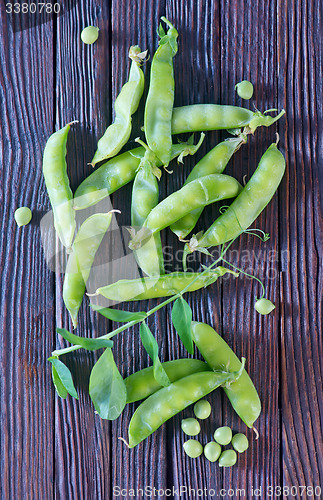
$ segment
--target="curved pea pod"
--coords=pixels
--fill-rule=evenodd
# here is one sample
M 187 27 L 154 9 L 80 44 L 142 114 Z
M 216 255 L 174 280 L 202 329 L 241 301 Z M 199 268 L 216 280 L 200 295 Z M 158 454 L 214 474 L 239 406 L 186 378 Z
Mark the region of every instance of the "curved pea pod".
M 172 120 L 172 134 L 178 134 L 188 132 L 192 132 L 213 130 L 246 128 L 245 132 L 254 133 L 259 126 L 270 126 L 283 116 L 285 112 L 283 109 L 275 118 L 266 113 L 273 110 L 269 110 L 262 113 L 258 111 L 253 112 L 245 108 L 227 105 L 207 104 L 196 104 L 175 108 L 173 109 Z
M 127 403 L 135 402 L 146 398 L 163 387 L 155 380 L 153 373 L 153 366 L 141 370 L 131 375 L 125 379 L 125 382 L 127 390 Z M 164 368 L 169 379 L 172 382 L 192 374 L 204 371 L 210 370 L 210 367 L 205 362 L 190 358 L 183 358 L 162 363 L 163 368 Z
M 164 423 L 169 419 L 187 407 L 221 386 L 232 383 L 239 378 L 240 372 L 207 372 L 196 373 L 180 379 L 159 390 L 146 399 L 137 409 L 132 417 L 129 426 L 129 448 L 134 447 L 158 429 Z
M 140 164 L 133 184 L 131 206 L 131 221 L 132 227 L 141 227 L 147 217 L 153 208 L 158 204 L 159 196 L 159 188 L 157 179 L 161 174 L 160 170 L 156 167 L 157 157 L 148 149 Z M 164 265 L 161 240 L 159 232 L 149 238 L 141 248 L 134 252 L 135 258 L 139 265 L 146 275 L 151 276 L 158 276 L 164 273 Z
M 142 159 L 145 154 L 145 150 L 142 146 L 126 152 L 119 155 L 105 163 L 92 173 L 80 184 L 75 193 L 74 200 L 74 209 L 79 210 L 87 208 L 99 202 L 134 179 L 138 168 Z M 180 156 L 193 155 L 201 145 L 201 141 L 196 145 L 189 143 L 174 144 L 172 147 L 172 159 Z M 158 159 L 157 167 L 162 165 Z
M 239 370 L 241 367 L 241 362 L 221 336 L 212 328 L 208 325 L 204 323 L 192 322 L 192 338 L 205 360 L 213 370 Z M 257 392 L 252 381 L 244 369 L 240 378 L 229 386 L 224 389 L 235 411 L 248 427 L 252 428 L 261 411 L 261 403 Z
M 92 161 L 92 165 L 116 155 L 126 143 L 130 137 L 132 126 L 132 116 L 137 109 L 144 89 L 144 75 L 140 67 L 141 62 L 145 57 L 148 52 L 142 52 L 138 46 L 130 46 L 129 56 L 132 60 L 128 82 L 122 88 L 114 104 L 115 114 L 115 120 L 107 129 L 104 134 L 98 142 L 98 146 Z
M 106 232 L 110 225 L 113 211 L 106 213 L 100 213 L 92 215 L 84 221 L 76 235 L 72 248 L 72 252 L 68 260 L 64 279 L 63 290 L 63 300 L 70 314 L 75 329 L 77 325 L 77 315 L 82 302 L 85 291 L 86 285 L 94 259 L 95 255 Z
M 67 174 L 66 153 L 66 144 L 71 123 L 70 123 L 50 136 L 45 147 L 43 157 L 43 173 L 47 190 L 52 208 L 54 219 L 54 225 L 60 240 L 64 247 L 70 249 L 73 239 L 76 225 L 75 220 L 75 213 L 73 207 L 73 195 Z
M 241 134 L 239 137 L 226 140 L 217 145 L 196 164 L 187 178 L 184 184 L 185 185 L 199 178 L 212 174 L 221 174 L 224 170 L 227 164 L 235 152 L 240 148 L 242 144 L 246 143 L 246 135 Z M 191 212 L 175 222 L 169 228 L 178 236 L 180 240 L 184 239 L 194 228 L 202 212 L 204 207 L 202 207 L 191 211 Z
M 250 226 L 267 205 L 275 193 L 280 183 L 285 171 L 285 160 L 283 156 L 277 148 L 276 144 L 272 144 L 263 155 L 256 170 L 249 181 L 238 196 L 229 207 L 210 227 L 204 234 L 198 238 L 193 236 L 189 243 L 185 245 L 184 258 L 187 253 L 197 250 L 223 244 L 235 238 Z
M 171 158 L 171 149 L 172 145 L 171 130 L 171 126 L 174 97 L 174 82 L 173 59 L 177 52 L 177 42 L 178 32 L 174 27 L 165 17 L 160 18 L 170 27 L 166 35 L 161 25 L 159 29 L 160 42 L 158 48 L 153 57 L 151 68 L 149 89 L 146 102 L 144 120 L 144 126 L 146 139 L 149 147 L 161 161 L 163 165 L 167 166 Z
M 117 302 L 141 300 L 172 296 L 188 287 L 188 292 L 194 291 L 212 284 L 220 277 L 228 273 L 237 277 L 239 274 L 226 268 L 220 266 L 205 274 L 199 273 L 183 272 L 171 273 L 158 277 L 149 277 L 130 280 L 120 280 L 107 286 L 98 288 L 94 295 L 101 295 L 110 300 Z
M 192 181 L 184 186 L 179 190 L 173 193 L 159 203 L 149 214 L 142 229 L 134 236 L 129 244 L 130 248 L 135 249 L 139 247 L 144 239 L 152 233 L 158 232 L 164 228 L 169 226 L 179 219 L 188 214 L 193 210 L 202 208 L 205 206 L 220 200 L 237 196 L 242 188 L 238 181 L 232 177 L 222 174 L 211 174 Z

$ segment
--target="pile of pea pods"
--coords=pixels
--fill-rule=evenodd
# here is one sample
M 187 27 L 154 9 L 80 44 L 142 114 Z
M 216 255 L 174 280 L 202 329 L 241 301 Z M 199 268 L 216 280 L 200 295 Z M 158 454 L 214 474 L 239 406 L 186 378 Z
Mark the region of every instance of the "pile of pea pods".
M 95 255 L 110 225 L 113 212 L 118 212 L 117 208 L 106 213 L 95 213 L 85 220 L 76 233 L 75 212 L 94 205 L 133 180 L 131 208 L 130 248 L 142 273 L 142 278 L 117 281 L 98 288 L 95 294 L 120 302 L 167 297 L 165 301 L 148 311 L 131 312 L 90 304 L 93 309 L 106 317 L 124 325 L 100 337 L 87 339 L 60 327 L 57 332 L 72 345 L 55 351 L 49 359 L 52 365 L 53 382 L 59 395 L 64 398 L 69 394 L 78 398 L 70 370 L 59 358 L 63 354 L 83 348 L 88 350 L 105 349 L 91 371 L 89 394 L 100 418 L 113 420 L 121 414 L 126 404 L 144 400 L 135 411 L 130 422 L 127 444 L 131 448 L 139 444 L 170 418 L 219 387 L 223 388 L 237 414 L 248 427 L 252 428 L 261 411 L 259 396 L 245 368 L 245 359 L 240 360 L 210 325 L 194 322 L 192 310 L 182 295 L 210 285 L 227 272 L 236 277 L 240 272 L 217 264 L 228 263 L 224 258 L 225 248 L 249 228 L 274 195 L 284 174 L 285 161 L 275 142 L 271 144 L 260 160 L 256 170 L 244 187 L 234 178 L 222 172 L 234 154 L 260 126 L 270 126 L 284 114 L 284 109 L 276 116 L 235 106 L 212 104 L 195 104 L 174 108 L 174 80 L 173 59 L 178 49 L 178 32 L 168 19 L 161 17 L 168 30 L 159 25 L 159 44 L 150 64 L 150 80 L 144 115 L 144 139 L 138 138 L 136 148 L 120 153 L 128 141 L 132 130 L 132 116 L 137 110 L 144 91 L 145 79 L 142 67 L 148 54 L 137 46 L 130 47 L 131 66 L 128 79 L 114 102 L 115 119 L 98 141 L 97 149 L 91 161 L 93 167 L 101 163 L 79 186 L 73 195 L 67 174 L 66 147 L 71 121 L 48 139 L 43 155 L 43 173 L 53 212 L 56 232 L 68 255 L 63 287 L 63 300 L 75 329 L 78 323 L 78 315 Z M 205 361 L 189 358 L 160 362 L 157 342 L 147 323 L 148 317 L 172 301 L 172 323 L 188 352 L 192 356 L 196 345 Z M 195 154 L 203 141 L 205 131 L 227 129 L 231 137 L 218 144 L 195 165 L 181 188 L 160 201 L 159 181 L 173 159 L 183 162 L 185 156 Z M 154 364 L 123 379 L 113 357 L 113 338 L 119 333 L 139 323 L 140 340 Z M 183 271 L 165 274 L 160 232 L 168 227 L 184 244 Z M 205 231 L 191 235 L 205 206 L 218 201 L 233 198 L 232 202 Z M 221 258 L 199 272 L 187 272 L 186 256 L 195 251 L 210 255 L 208 248 L 221 245 Z M 265 296 L 265 288 L 254 306 L 260 314 L 269 314 L 275 307 Z M 235 86 L 238 93 L 244 99 L 250 99 L 254 89 L 250 82 L 244 81 Z M 196 145 L 192 134 L 187 142 L 175 143 L 172 137 L 179 133 L 202 133 Z M 97 28 L 82 32 L 82 40 L 89 44 L 95 42 L 99 34 Z M 210 443 L 204 453 L 211 460 L 217 455 L 219 443 Z M 220 464 L 234 463 L 235 450 L 226 450 Z M 237 451 L 243 448 L 242 438 L 235 438 Z M 160 86 L 160 74 L 164 82 Z

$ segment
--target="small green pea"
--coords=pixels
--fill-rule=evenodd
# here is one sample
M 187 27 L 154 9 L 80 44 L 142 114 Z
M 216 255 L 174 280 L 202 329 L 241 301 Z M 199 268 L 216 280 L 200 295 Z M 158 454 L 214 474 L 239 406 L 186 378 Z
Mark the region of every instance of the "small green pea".
M 249 100 L 253 95 L 253 84 L 250 82 L 246 80 L 244 80 L 237 84 L 236 84 L 235 88 L 237 92 L 237 93 L 242 99 Z
M 260 314 L 265 315 L 269 314 L 271 312 L 275 309 L 275 305 L 269 300 L 265 298 L 261 298 L 256 301 L 255 306 L 256 311 Z
M 20 207 L 15 211 L 14 216 L 16 222 L 19 227 L 26 225 L 30 222 L 32 218 L 32 214 L 31 210 L 27 207 Z
M 210 462 L 214 462 L 220 457 L 221 453 L 221 446 L 217 443 L 212 441 L 212 442 L 207 443 L 204 448 L 204 454 L 208 461 L 209 460 Z
M 82 32 L 81 33 L 81 40 L 86 44 L 92 44 L 97 41 L 99 34 L 99 28 L 98 28 L 94 26 L 89 26 L 85 28 L 84 28 Z
M 190 439 L 183 444 L 184 450 L 187 455 L 192 458 L 196 458 L 200 456 L 201 455 L 203 451 L 203 447 L 199 441 L 192 439 Z
M 229 467 L 234 466 L 237 460 L 237 453 L 233 450 L 227 450 L 223 451 L 219 459 L 219 466 L 222 467 Z
M 194 413 L 197 418 L 201 419 L 205 419 L 209 417 L 211 413 L 211 407 L 210 403 L 206 400 L 203 399 L 199 401 L 194 405 Z
M 225 426 L 218 428 L 214 433 L 214 437 L 215 441 L 221 445 L 227 445 L 231 442 L 232 436 L 232 432 L 231 428 L 227 426 Z
M 183 431 L 186 435 L 192 436 L 196 436 L 200 431 L 200 425 L 198 421 L 196 419 L 192 418 L 182 419 L 181 427 Z
M 242 453 L 247 450 L 249 446 L 249 442 L 247 437 L 243 434 L 241 433 L 237 433 L 239 434 L 234 435 L 232 439 L 232 445 L 235 450 L 239 453 Z

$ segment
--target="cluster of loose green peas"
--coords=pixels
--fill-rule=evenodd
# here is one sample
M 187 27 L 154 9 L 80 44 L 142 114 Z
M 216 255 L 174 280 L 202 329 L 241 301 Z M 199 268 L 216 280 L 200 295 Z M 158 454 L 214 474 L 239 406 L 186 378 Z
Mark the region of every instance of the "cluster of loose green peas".
M 188 439 L 183 445 L 185 453 L 191 458 L 198 458 L 204 451 L 204 456 L 211 462 L 215 462 L 219 460 L 219 467 L 232 467 L 237 462 L 237 452 L 242 453 L 248 449 L 249 445 L 248 439 L 245 434 L 239 433 L 233 435 L 231 427 L 224 426 L 216 429 L 214 433 L 214 441 L 210 441 L 203 447 L 201 443 L 195 439 Z M 182 420 L 181 427 L 184 433 L 189 436 L 197 436 L 201 431 L 200 423 L 194 418 L 187 418 Z M 206 400 L 202 399 L 195 404 L 194 409 L 194 414 L 198 419 L 203 420 L 207 419 L 211 413 L 211 404 Z M 222 450 L 221 446 L 228 446 L 231 442 L 233 449 Z

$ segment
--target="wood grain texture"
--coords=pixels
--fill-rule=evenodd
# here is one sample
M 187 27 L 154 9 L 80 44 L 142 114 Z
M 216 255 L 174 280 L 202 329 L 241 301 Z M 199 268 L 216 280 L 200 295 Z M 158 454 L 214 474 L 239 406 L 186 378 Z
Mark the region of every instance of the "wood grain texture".
M 0 382 L 1 499 L 111 499 L 115 485 L 128 490 L 151 486 L 157 489 L 188 487 L 208 490 L 202 498 L 211 499 L 223 489 L 221 498 L 234 498 L 228 488 L 245 490 L 245 498 L 252 498 L 252 489 L 262 488 L 262 498 L 266 498 L 266 486 L 322 486 L 322 238 L 322 134 L 322 47 L 318 42 L 323 20 L 319 0 L 275 0 L 271 2 L 165 0 L 131 2 L 80 0 L 75 7 L 56 21 L 13 35 L 2 6 L 0 10 L 0 92 L 3 104 L 0 108 L 1 209 L 2 240 L 0 250 L 0 264 L 3 288 L 1 299 Z M 73 191 L 91 171 L 90 162 L 100 136 L 113 118 L 113 102 L 128 76 L 130 64 L 127 55 L 130 44 L 138 44 L 152 55 L 158 44 L 156 29 L 161 15 L 166 15 L 179 30 L 179 50 L 174 60 L 176 105 L 204 102 L 242 105 L 263 110 L 274 107 L 286 109 L 286 116 L 276 126 L 258 131 L 230 162 L 225 172 L 241 179 L 251 176 L 263 152 L 275 139 L 276 129 L 280 136 L 279 148 L 286 155 L 287 171 L 278 193 L 254 225 L 272 235 L 266 244 L 251 236 L 242 236 L 227 253 L 230 261 L 265 281 L 266 295 L 277 305 L 274 314 L 264 318 L 256 314 L 252 305 L 261 292 L 258 283 L 245 277 L 222 279 L 206 289 L 187 296 L 195 319 L 213 325 L 239 356 L 247 357 L 247 366 L 263 401 L 263 411 L 256 426 L 261 436 L 257 442 L 248 430 L 251 445 L 232 470 L 222 469 L 200 457 L 195 461 L 185 456 L 182 445 L 186 439 L 180 429 L 181 418 L 193 415 L 190 407 L 133 450 L 128 450 L 118 437 L 127 438 L 128 423 L 137 404 L 128 405 L 120 418 L 111 423 L 98 418 L 87 394 L 90 369 L 101 354 L 78 351 L 63 358 L 71 370 L 81 400 L 56 398 L 46 359 L 52 350 L 67 345 L 55 332 L 56 325 L 72 329 L 62 298 L 63 275 L 51 272 L 46 265 L 40 239 L 39 223 L 42 215 L 50 208 L 41 172 L 41 155 L 48 135 L 72 120 L 80 120 L 70 130 L 68 142 L 68 170 Z M 138 326 L 118 336 L 113 353 L 123 377 L 151 363 L 139 342 Z M 148 321 L 159 342 L 161 360 L 188 356 L 171 324 L 171 306 L 166 307 Z M 247 431 L 220 390 L 208 397 L 213 409 L 211 418 L 202 424 L 201 442 L 206 445 L 218 425 L 231 425 L 234 431 Z M 209 133 L 196 157 L 186 157 L 184 166 L 174 165 L 174 175 L 164 172 L 160 184 L 161 198 L 179 188 L 196 162 L 218 142 L 228 136 L 225 131 Z M 90 311 L 88 298 L 83 299 L 77 335 L 99 337 L 116 325 Z M 162 237 L 169 271 L 181 269 L 181 245 L 170 231 L 163 231 Z M 130 224 L 131 184 L 110 196 L 113 207 L 122 211 L 116 220 L 121 226 Z M 31 225 L 18 230 L 12 219 L 14 209 L 23 204 L 31 206 L 35 214 Z M 254 98 L 249 102 L 239 100 L 233 85 L 248 78 L 255 84 Z M 79 34 L 89 23 L 100 27 L 99 41 L 91 46 L 82 45 Z M 144 98 L 133 118 L 133 132 L 127 149 L 135 147 L 134 137 L 142 136 Z M 219 205 L 206 208 L 196 229 L 206 229 L 217 216 Z M 108 261 L 120 257 L 120 244 L 116 232 L 102 257 Z M 130 311 L 151 309 L 158 301 L 119 305 Z M 114 266 L 113 281 L 127 271 L 123 260 Z M 194 255 L 189 267 L 195 269 L 209 260 L 204 256 Z M 148 85 L 150 62 L 143 67 Z
M 0 44 L 1 48 L 0 75 L 0 93 L 1 97 L 0 118 L 1 200 L 1 230 L 0 259 L 2 290 L 1 296 L 0 335 L 0 443 L 1 447 L 0 468 L 0 498 L 49 498 L 53 496 L 54 452 L 53 438 L 54 402 L 50 373 L 47 369 L 47 356 L 51 349 L 53 337 L 55 302 L 53 290 L 54 280 L 45 263 L 41 243 L 39 223 L 42 216 L 49 208 L 42 175 L 41 160 L 45 139 L 51 131 L 53 123 L 53 95 L 54 77 L 51 65 L 53 58 L 53 27 L 48 25 L 17 33 L 13 33 L 2 5 L 0 11 Z M 16 207 L 28 205 L 34 213 L 31 224 L 23 228 L 18 228 L 13 217 Z
M 278 89 L 279 104 L 286 109 L 287 129 L 279 126 L 283 146 L 287 156 L 288 170 L 282 186 L 280 200 L 280 229 L 281 251 L 284 256 L 281 265 L 281 378 L 283 485 L 293 485 L 322 486 L 323 479 L 322 454 L 322 315 L 322 199 L 322 172 L 322 138 L 319 134 L 322 123 L 322 89 L 320 83 L 322 79 L 322 45 L 316 42 L 318 33 L 322 33 L 322 9 L 317 1 L 296 2 L 290 1 L 286 4 L 279 2 L 279 17 L 277 38 L 279 54 Z

